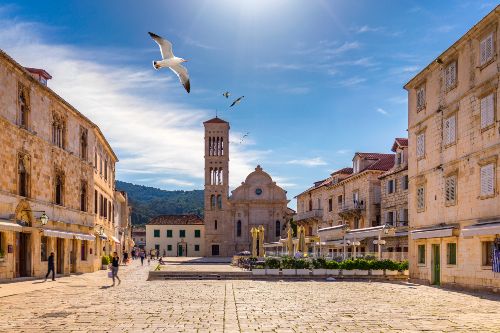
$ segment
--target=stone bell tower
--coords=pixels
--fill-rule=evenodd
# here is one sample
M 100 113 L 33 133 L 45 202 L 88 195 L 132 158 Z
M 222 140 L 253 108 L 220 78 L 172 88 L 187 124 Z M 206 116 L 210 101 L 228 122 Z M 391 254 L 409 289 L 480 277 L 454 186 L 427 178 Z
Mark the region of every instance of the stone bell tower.
M 231 249 L 232 239 L 232 233 L 231 228 L 228 224 L 230 212 L 228 205 L 229 179 L 229 131 L 230 127 L 228 122 L 217 117 L 204 122 L 205 132 L 205 148 L 204 152 L 205 158 L 205 183 L 204 200 L 205 242 L 206 256 L 228 256 L 232 255 Z

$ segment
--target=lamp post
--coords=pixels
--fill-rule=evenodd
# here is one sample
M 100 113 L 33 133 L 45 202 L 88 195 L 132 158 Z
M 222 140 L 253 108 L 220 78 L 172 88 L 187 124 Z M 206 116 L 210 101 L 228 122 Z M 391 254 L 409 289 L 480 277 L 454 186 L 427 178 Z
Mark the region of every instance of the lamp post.
M 25 212 L 38 213 L 42 213 L 42 214 L 39 219 L 42 226 L 44 226 L 48 223 L 49 219 L 45 211 L 39 211 L 33 210 L 25 209 L 21 211 Z M 28 222 L 22 221 L 26 223 Z

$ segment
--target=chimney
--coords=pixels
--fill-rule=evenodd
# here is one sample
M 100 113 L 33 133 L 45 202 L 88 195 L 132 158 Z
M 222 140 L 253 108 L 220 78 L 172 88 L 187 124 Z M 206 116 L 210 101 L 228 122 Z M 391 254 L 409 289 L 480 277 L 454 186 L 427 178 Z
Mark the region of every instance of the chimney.
M 43 69 L 31 68 L 25 67 L 25 68 L 30 74 L 30 75 L 43 85 L 47 86 L 47 81 L 53 77 Z

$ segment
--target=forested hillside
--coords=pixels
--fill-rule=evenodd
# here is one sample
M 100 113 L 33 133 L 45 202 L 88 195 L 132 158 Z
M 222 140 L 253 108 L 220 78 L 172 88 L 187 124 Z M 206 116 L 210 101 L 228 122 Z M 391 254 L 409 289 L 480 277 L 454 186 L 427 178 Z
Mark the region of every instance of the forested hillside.
M 169 191 L 120 181 L 116 181 L 116 188 L 127 192 L 129 197 L 130 204 L 133 208 L 132 213 L 132 224 L 139 225 L 147 223 L 154 216 L 165 214 L 196 214 L 203 217 L 203 190 L 183 191 Z

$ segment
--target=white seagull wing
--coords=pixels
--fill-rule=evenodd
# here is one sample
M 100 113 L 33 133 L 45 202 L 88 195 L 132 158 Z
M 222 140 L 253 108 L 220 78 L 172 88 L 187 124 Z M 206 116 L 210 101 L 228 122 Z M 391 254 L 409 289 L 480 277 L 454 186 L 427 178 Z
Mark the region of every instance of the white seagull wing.
M 162 59 L 166 59 L 174 57 L 172 49 L 172 44 L 167 40 L 151 32 L 149 32 L 149 34 L 154 41 L 159 45 L 162 56 Z
M 190 84 L 188 72 L 186 68 L 179 64 L 172 66 L 169 68 L 179 77 L 180 81 L 188 93 L 190 92 Z

